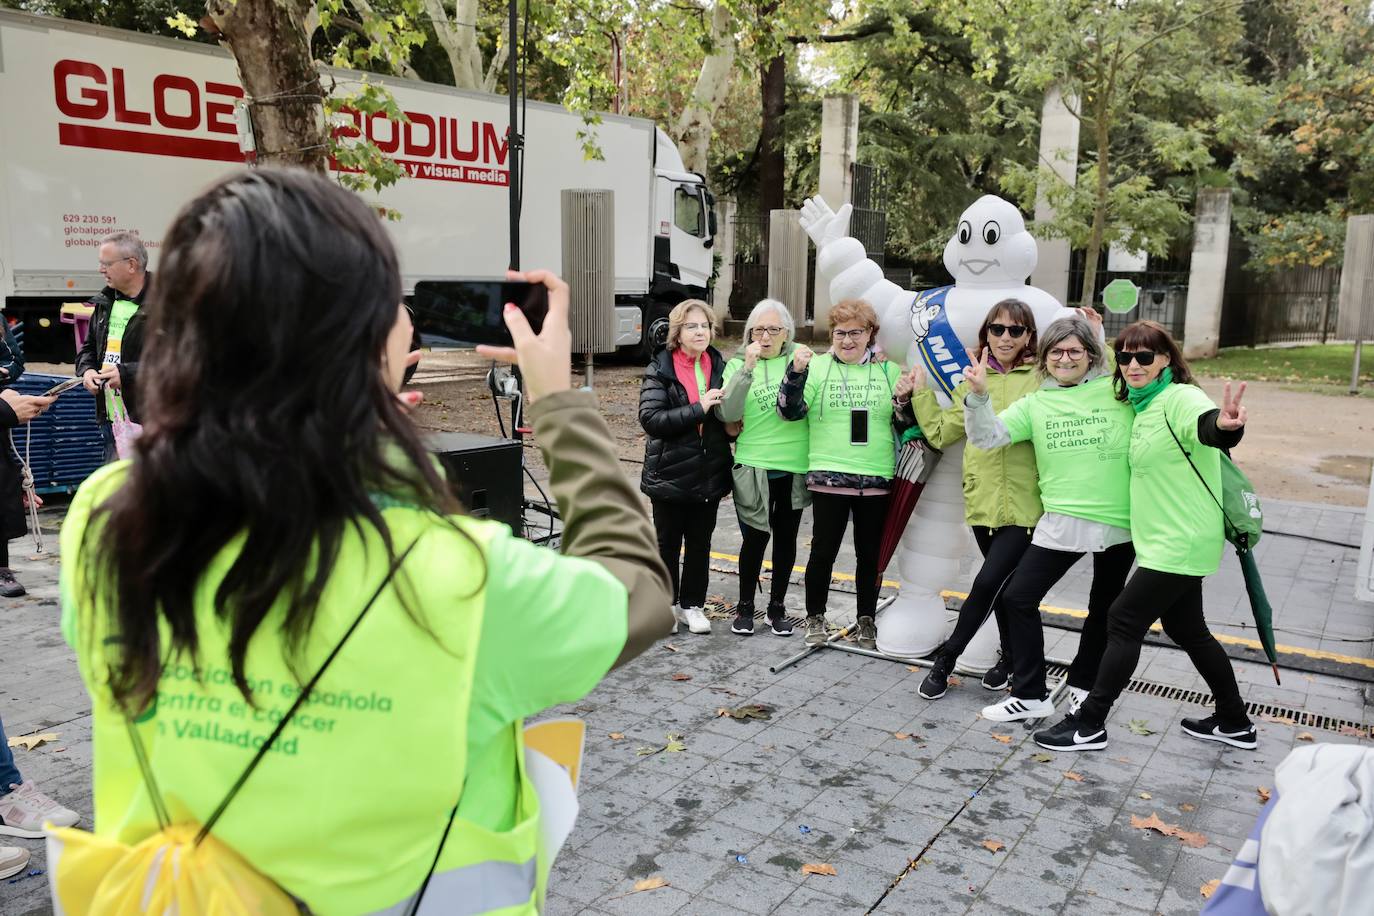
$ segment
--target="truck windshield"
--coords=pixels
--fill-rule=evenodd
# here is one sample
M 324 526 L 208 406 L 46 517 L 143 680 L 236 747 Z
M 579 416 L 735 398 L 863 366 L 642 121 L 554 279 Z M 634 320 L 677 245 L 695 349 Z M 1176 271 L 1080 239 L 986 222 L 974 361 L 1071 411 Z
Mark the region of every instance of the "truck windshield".
M 675 191 L 674 204 L 674 222 L 678 228 L 696 237 L 706 236 L 705 213 L 701 199 L 695 188 L 690 189 L 680 185 Z

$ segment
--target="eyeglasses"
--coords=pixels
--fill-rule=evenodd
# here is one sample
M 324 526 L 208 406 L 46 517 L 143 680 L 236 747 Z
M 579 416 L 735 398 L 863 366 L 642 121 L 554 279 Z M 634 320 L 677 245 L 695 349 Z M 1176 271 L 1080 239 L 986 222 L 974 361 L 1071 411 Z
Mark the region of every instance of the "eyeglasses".
M 1159 354 L 1149 350 L 1133 351 L 1115 350 L 1117 365 L 1123 368 L 1133 360 L 1141 367 L 1147 367 L 1153 364 Z
M 688 331 L 709 331 L 712 327 L 710 323 L 700 323 L 694 322 L 692 323 L 686 323 L 682 325 L 683 330 Z
M 1009 336 L 1013 339 L 1018 339 L 1024 335 L 1028 329 L 1026 326 L 1016 325 L 1005 325 L 998 323 L 992 323 L 988 325 L 988 331 L 990 336 Z
M 848 339 L 857 341 L 866 335 L 871 332 L 869 328 L 862 329 L 842 330 L 836 330 L 831 333 L 835 340 L 841 340 Z
M 103 259 L 99 260 L 99 264 L 101 268 L 105 268 L 107 269 L 117 263 L 127 260 L 136 260 L 132 257 L 123 257 L 108 261 Z
M 763 336 L 772 337 L 782 335 L 785 329 L 775 326 L 770 326 L 766 327 L 754 327 L 751 334 L 756 337 Z
M 1086 349 L 1081 348 L 1057 348 L 1049 350 L 1047 355 L 1050 361 L 1055 361 L 1065 360 L 1076 361 L 1082 359 L 1086 354 Z

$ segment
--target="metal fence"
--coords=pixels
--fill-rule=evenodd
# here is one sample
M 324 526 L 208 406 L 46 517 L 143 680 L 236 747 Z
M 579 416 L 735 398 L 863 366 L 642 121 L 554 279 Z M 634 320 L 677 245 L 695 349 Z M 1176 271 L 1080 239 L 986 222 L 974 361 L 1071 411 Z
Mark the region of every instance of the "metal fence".
M 729 301 L 729 313 L 731 318 L 742 320 L 747 318 L 755 303 L 767 296 L 768 284 L 768 262 L 769 222 L 757 216 L 737 213 L 733 220 L 735 233 L 734 278 Z
M 850 223 L 850 235 L 864 244 L 866 255 L 881 267 L 885 262 L 885 246 L 887 234 L 887 184 L 882 169 L 854 162 L 851 167 L 853 212 Z
M 1113 279 L 1126 278 L 1140 288 L 1139 304 L 1126 315 L 1104 310 L 1105 335 L 1110 339 L 1126 326 L 1138 320 L 1153 320 L 1166 327 L 1177 341 L 1183 339 L 1189 276 L 1189 255 L 1185 253 L 1164 257 L 1148 256 L 1145 271 L 1115 272 L 1107 270 L 1108 254 L 1105 248 L 1100 254 L 1092 301 L 1099 306 L 1102 302 L 1102 291 Z M 1080 250 L 1071 253 L 1068 290 L 1071 301 L 1065 305 L 1078 305 L 1085 274 L 1086 253 Z
M 1324 343 L 1335 334 L 1341 269 L 1303 267 L 1287 269 L 1267 274 L 1258 274 L 1246 268 L 1249 258 L 1244 246 L 1238 243 L 1230 252 L 1223 304 L 1219 342 L 1221 347 L 1298 342 Z

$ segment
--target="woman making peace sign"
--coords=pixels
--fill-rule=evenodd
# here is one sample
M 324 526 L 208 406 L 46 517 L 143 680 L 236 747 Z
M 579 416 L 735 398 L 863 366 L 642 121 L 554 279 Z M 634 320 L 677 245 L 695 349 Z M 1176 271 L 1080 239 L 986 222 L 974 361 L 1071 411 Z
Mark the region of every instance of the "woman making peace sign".
M 1207 627 L 1202 606 L 1202 578 L 1217 571 L 1224 541 L 1222 512 L 1216 500 L 1221 494 L 1220 450 L 1235 446 L 1242 437 L 1247 416 L 1241 401 L 1245 387 L 1243 382 L 1233 395 L 1228 381 L 1220 410 L 1195 383 L 1180 349 L 1161 324 L 1142 320 L 1125 328 L 1117 338 L 1115 382 L 1118 399 L 1129 403 L 1136 413 L 1129 445 L 1131 532 L 1139 567 L 1108 612 L 1108 643 L 1093 688 L 1077 713 L 1034 736 L 1040 746 L 1055 750 L 1098 750 L 1107 747 L 1106 716 L 1135 671 L 1144 637 L 1155 620 L 1161 620 L 1165 633 L 1184 650 L 1215 696 L 1216 713 L 1202 719 L 1182 719 L 1184 734 L 1249 750 L 1257 747 L 1256 732 L 1246 713 L 1230 661 Z

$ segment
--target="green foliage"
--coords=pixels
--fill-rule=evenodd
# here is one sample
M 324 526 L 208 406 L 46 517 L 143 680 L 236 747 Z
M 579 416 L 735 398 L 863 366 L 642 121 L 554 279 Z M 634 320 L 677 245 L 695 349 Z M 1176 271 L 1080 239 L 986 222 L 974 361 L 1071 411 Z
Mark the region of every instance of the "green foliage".
M 187 36 L 181 23 L 184 19 L 193 22 L 203 14 L 204 4 L 196 0 L 0 0 L 0 7 L 27 12 L 168 37 L 186 38 L 213 45 L 214 39 L 196 29 L 194 33 Z

